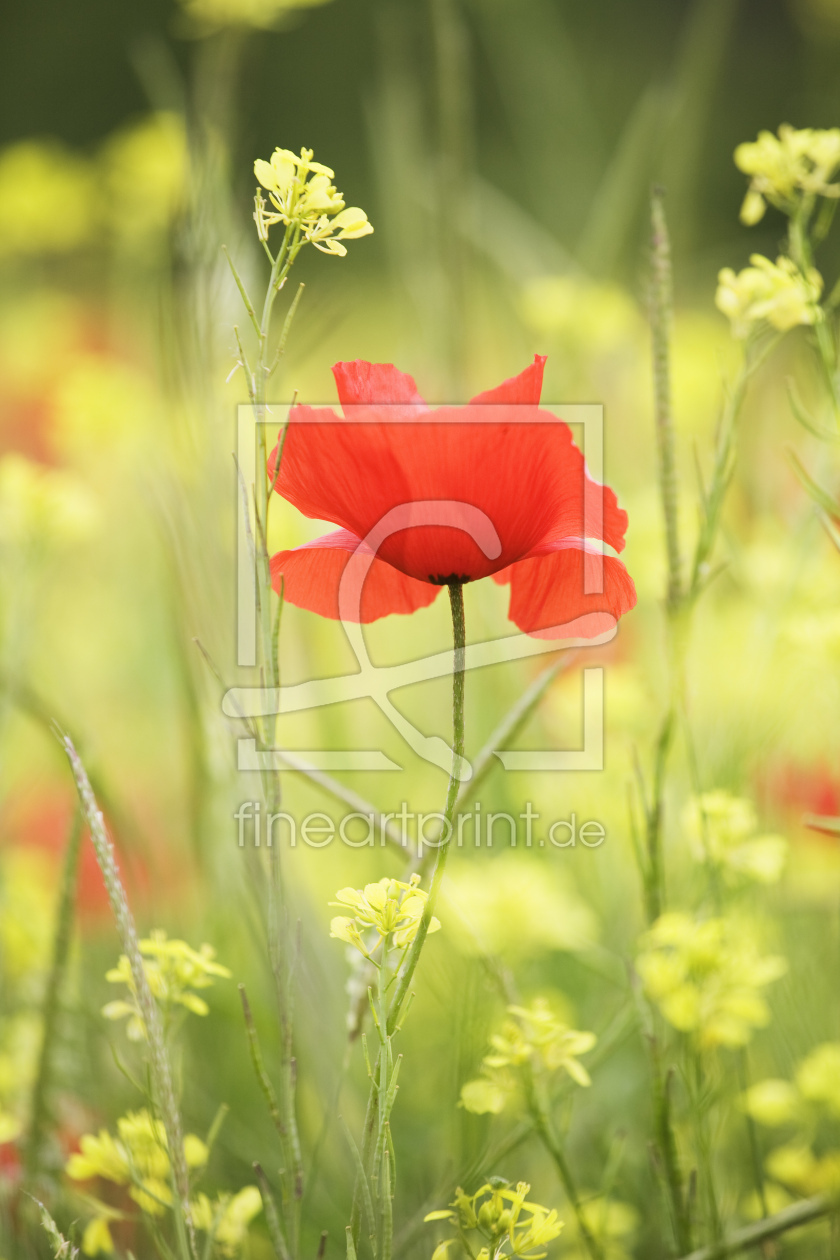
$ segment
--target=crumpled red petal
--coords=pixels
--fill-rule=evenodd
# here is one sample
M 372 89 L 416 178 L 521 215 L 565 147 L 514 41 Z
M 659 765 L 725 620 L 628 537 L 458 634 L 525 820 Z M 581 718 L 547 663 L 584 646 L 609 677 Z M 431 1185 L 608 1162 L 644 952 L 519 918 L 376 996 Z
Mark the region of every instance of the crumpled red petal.
M 550 639 L 594 638 L 613 629 L 619 618 L 635 606 L 636 594 L 634 583 L 623 563 L 616 558 L 570 540 L 561 540 L 535 549 L 535 554 L 493 575 L 497 583 L 511 583 L 509 617 L 519 629 L 534 637 Z M 586 593 L 585 587 L 602 587 L 601 592 Z
M 339 400 L 343 406 L 370 404 L 398 404 L 405 403 L 425 406 L 413 378 L 395 368 L 394 364 L 379 364 L 356 360 L 351 362 L 340 362 L 335 364 L 332 369 L 336 383 Z
M 407 614 L 432 603 L 439 593 L 440 587 L 416 580 L 400 572 L 371 552 L 357 536 L 345 530 L 339 530 L 293 549 L 282 551 L 271 557 L 270 564 L 273 588 L 279 593 L 282 585 L 284 600 L 325 617 L 367 624 L 392 613 Z M 342 578 L 352 557 L 364 557 L 357 580 L 348 582 L 344 590 L 345 606 L 340 609 L 339 598 Z
M 385 515 L 402 505 L 423 502 L 464 504 L 484 515 L 501 541 L 491 557 L 464 528 L 429 523 L 392 532 L 380 545 L 380 556 L 416 580 L 452 577 L 476 580 L 528 555 L 539 542 L 573 537 L 602 539 L 618 552 L 623 548 L 627 520 L 612 491 L 591 481 L 567 425 L 537 408 L 544 360 L 538 356 L 527 370 L 463 407 L 424 410 L 413 380 L 390 365 L 336 364 L 336 377 L 348 414 L 342 419 L 329 409 L 292 408 L 277 491 L 310 517 L 330 520 L 364 539 Z M 389 390 L 397 406 L 379 407 L 370 402 L 349 402 L 373 398 Z M 274 469 L 277 448 L 268 463 Z
M 474 404 L 501 404 L 505 403 L 538 405 L 540 401 L 546 356 L 535 355 L 534 362 L 516 376 L 506 380 L 500 385 L 477 395 L 470 401 Z

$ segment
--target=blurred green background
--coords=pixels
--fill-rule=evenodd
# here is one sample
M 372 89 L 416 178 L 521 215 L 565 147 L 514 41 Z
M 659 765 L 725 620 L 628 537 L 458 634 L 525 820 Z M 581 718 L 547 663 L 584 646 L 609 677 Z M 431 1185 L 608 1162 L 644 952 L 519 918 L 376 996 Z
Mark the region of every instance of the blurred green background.
M 544 818 L 601 819 L 609 838 L 598 851 L 456 854 L 448 903 L 485 927 L 484 949 L 510 966 L 523 993 L 561 993 L 576 1027 L 598 1030 L 608 1049 L 568 1128 L 579 1184 L 597 1192 L 605 1163 L 623 1148 L 614 1194 L 636 1212 L 613 1257 L 667 1255 L 655 1218 L 646 1069 L 627 972 L 644 921 L 626 814 L 635 753 L 648 765 L 665 696 L 662 545 L 647 324 L 649 186 L 665 185 L 676 275 L 674 384 L 684 539 L 696 530 L 695 457 L 706 471 L 721 399 L 738 352 L 713 302 L 717 270 L 780 249 L 784 223 L 774 212 L 750 230 L 737 220 L 745 182 L 731 160 L 735 145 L 781 123 L 829 128 L 840 116 L 840 4 L 833 0 L 590 0 L 339 0 L 281 14 L 276 27 L 196 19 L 196 5 L 100 3 L 7 6 L 0 49 L 0 858 L 4 894 L 0 1110 L 27 1119 L 59 864 L 72 813 L 72 786 L 48 720 L 55 718 L 78 739 L 112 827 L 142 930 L 161 926 L 197 945 L 206 939 L 250 991 L 270 1063 L 276 1037 L 254 854 L 238 850 L 233 812 L 260 784 L 235 770 L 235 727 L 222 719 L 218 685 L 192 642 L 199 638 L 227 683 L 252 681 L 235 667 L 233 563 L 237 493 L 231 462 L 236 404 L 245 401 L 232 326 L 246 323 L 219 247 L 226 243 L 254 294 L 266 280 L 251 220 L 254 158 L 309 145 L 376 228 L 341 260 L 307 251 L 294 273 L 308 284 L 274 397 L 330 402 L 335 359 L 394 360 L 430 400 L 465 399 L 548 353 L 545 399 L 606 404 L 606 478 L 631 516 L 626 559 L 640 598 L 613 645 L 578 657 L 519 741 L 523 747 L 572 746 L 580 739 L 580 665 L 607 664 L 607 769 L 596 776 L 492 776 L 480 794 L 485 809 L 520 811 L 528 798 Z M 809 401 L 820 395 L 803 330 L 796 330 L 751 387 L 719 558 L 728 565 L 700 607 L 690 656 L 689 703 L 701 783 L 753 799 L 764 830 L 784 832 L 793 854 L 783 886 L 749 895 L 770 944 L 788 955 L 791 973 L 774 988 L 774 1024 L 750 1048 L 754 1075 L 786 1075 L 815 1042 L 840 1036 L 834 978 L 840 947 L 840 853 L 800 825 L 803 812 L 840 813 L 837 560 L 784 456 L 790 442 L 825 483 L 837 476 L 828 454 L 794 423 L 784 389 L 789 374 Z M 457 1182 L 493 1172 L 532 1179 L 539 1202 L 563 1204 L 551 1169 L 532 1143 L 499 1155 L 508 1122 L 468 1116 L 456 1103 L 502 1010 L 484 964 L 443 905 L 405 1035 L 406 1062 L 396 1118 L 400 1257 L 432 1254 L 422 1212 L 447 1203 Z M 339 1256 L 354 1175 L 335 1113 L 359 1130 L 367 1083 L 357 1042 L 347 1051 L 348 969 L 342 945 L 327 936 L 334 890 L 402 871 L 392 853 L 335 847 L 287 854 L 293 913 L 303 920 L 298 1060 L 304 1148 L 321 1152 L 307 1207 L 307 1249 L 329 1228 L 328 1256 Z M 59 1173 L 77 1139 L 138 1103 L 108 1047 L 129 1055 L 122 1031 L 98 1014 L 114 991 L 102 978 L 119 951 L 89 848 L 84 849 L 76 936 L 51 1104 L 51 1156 L 40 1187 L 64 1225 L 83 1214 Z M 181 1075 L 187 1128 L 205 1133 L 220 1101 L 231 1104 L 209 1179 L 223 1189 L 250 1185 L 254 1158 L 273 1175 L 279 1158 L 249 1061 L 234 983 L 218 982 L 209 1018 L 186 1025 Z M 280 736 L 289 748 L 383 747 L 405 772 L 343 778 L 383 808 L 439 809 L 446 778 L 410 754 L 370 701 L 284 721 Z M 286 682 L 354 668 L 341 627 L 287 608 L 281 654 Z M 467 754 L 474 753 L 540 667 L 528 663 L 482 671 L 468 679 Z M 384 664 L 448 646 L 446 608 L 371 626 L 370 656 Z M 680 821 L 692 778 L 682 753 L 667 787 L 666 840 L 673 903 L 703 901 Z M 13 1143 L 0 1146 L 0 1254 L 7 1260 L 44 1253 L 20 1206 L 21 1168 Z M 716 1136 L 726 1219 L 742 1220 L 749 1183 L 745 1132 L 731 1120 Z M 487 582 L 466 592 L 469 639 L 507 633 L 506 592 Z M 395 697 L 423 732 L 449 733 L 446 680 Z M 284 777 L 287 809 L 343 811 L 300 776 Z M 274 513 L 271 546 L 292 546 L 320 530 L 291 511 Z M 828 289 L 840 268 L 837 233 L 819 255 Z M 811 1257 L 826 1239 L 817 1229 L 779 1254 Z M 255 1224 L 252 1256 L 269 1255 L 264 1225 Z M 733 1081 L 724 1055 L 714 1085 Z M 571 1237 L 558 1254 L 582 1254 Z

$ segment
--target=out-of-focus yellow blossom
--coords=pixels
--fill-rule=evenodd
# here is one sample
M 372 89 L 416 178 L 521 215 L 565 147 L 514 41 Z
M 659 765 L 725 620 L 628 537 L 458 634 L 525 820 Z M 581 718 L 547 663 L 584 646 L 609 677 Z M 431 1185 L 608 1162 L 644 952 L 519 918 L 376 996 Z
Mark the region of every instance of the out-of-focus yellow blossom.
M 615 285 L 596 283 L 585 277 L 568 275 L 541 277 L 530 282 L 521 293 L 520 306 L 523 318 L 528 325 L 544 336 L 555 338 L 590 358 L 631 345 L 645 334 L 644 322 L 636 304 L 625 290 Z
M 198 1195 L 192 1206 L 193 1219 L 196 1228 L 206 1233 L 214 1233 L 216 1250 L 225 1257 L 234 1257 L 239 1253 L 247 1237 L 249 1223 L 262 1211 L 262 1200 L 258 1187 L 250 1186 L 244 1188 L 235 1195 L 221 1195 L 214 1203 L 203 1193 Z
M 267 242 L 270 227 L 278 223 L 298 228 L 305 239 L 324 252 L 344 256 L 347 251 L 341 240 L 359 238 L 374 232 L 365 212 L 357 207 L 346 208 L 342 195 L 331 182 L 335 173 L 329 168 L 313 160 L 313 150 L 302 149 L 299 157 L 289 150 L 277 148 L 268 162 L 258 158 L 254 165 L 254 171 L 260 183 L 269 193 L 269 200 L 275 211 L 269 210 L 261 193 L 257 191 L 254 216 L 260 239 Z
M 0 543 L 22 546 L 52 545 L 77 542 L 90 535 L 99 520 L 96 501 L 85 483 L 72 472 L 45 466 L 13 452 L 0 460 Z
M 733 336 L 744 339 L 758 322 L 765 321 L 781 332 L 799 325 L 813 325 L 820 317 L 818 302 L 823 286 L 822 276 L 813 268 L 804 276 L 791 259 L 781 255 L 775 263 L 759 254 L 752 254 L 751 265 L 736 274 L 730 267 L 719 271 L 715 301 L 719 310 L 731 320 Z
M 96 186 L 91 165 L 53 142 L 26 140 L 6 148 L 0 155 L 0 256 L 52 254 L 71 251 L 88 243 L 94 234 L 96 218 Z
M 36 289 L 31 278 L 27 294 L 16 293 L 0 307 L 0 376 L 4 383 L 4 390 L 36 398 L 42 397 L 45 387 L 60 376 L 69 357 L 73 354 L 86 331 L 87 312 L 82 302 L 54 289 Z
M 720 869 L 730 881 L 743 879 L 765 884 L 776 883 L 783 872 L 789 846 L 784 837 L 772 834 L 757 835 L 758 822 L 753 805 L 749 800 L 735 797 L 723 790 L 716 790 L 692 799 L 683 812 L 683 825 L 688 836 L 694 856 L 699 861 L 706 861 Z
M 558 1018 L 544 998 L 538 998 L 529 1007 L 509 1006 L 508 1013 L 512 1018 L 506 1020 L 499 1032 L 490 1037 L 491 1052 L 482 1060 L 481 1077 L 466 1083 L 461 1092 L 461 1104 L 466 1110 L 479 1114 L 489 1113 L 498 1114 L 512 1097 L 523 1092 L 522 1071 L 544 1073 L 566 1072 L 579 1086 L 589 1086 L 590 1077 L 578 1058 L 592 1049 L 597 1041 L 594 1033 L 572 1029 Z
M 165 231 L 182 205 L 188 181 L 188 152 L 183 120 L 173 112 L 159 112 L 117 133 L 106 142 L 100 158 L 106 220 L 116 236 L 130 242 L 141 243 L 158 233 Z
M 450 1208 L 429 1213 L 425 1218 L 426 1222 L 446 1220 L 462 1234 L 476 1234 L 490 1245 L 472 1253 L 479 1260 L 499 1260 L 503 1257 L 516 1256 L 528 1260 L 540 1260 L 547 1255 L 547 1245 L 561 1234 L 564 1224 L 555 1212 L 526 1200 L 531 1187 L 525 1182 L 518 1182 L 515 1188 L 499 1179 L 483 1184 L 473 1195 L 468 1195 L 459 1187 Z M 459 1239 L 453 1238 L 443 1242 L 436 1248 L 431 1260 L 444 1260 L 452 1246 L 459 1246 Z
M 383 877 L 380 881 L 366 885 L 364 889 L 343 888 L 336 893 L 337 901 L 329 904 L 340 907 L 350 907 L 354 912 L 353 917 L 343 916 L 332 918 L 330 937 L 346 941 L 369 959 L 384 939 L 396 949 L 405 949 L 415 938 L 425 909 L 428 894 L 419 888 L 420 875 L 414 874 L 408 883 Z M 428 932 L 438 931 L 441 923 L 433 916 L 429 924 Z M 376 932 L 376 941 L 371 943 L 371 932 Z
M 840 1119 L 840 1043 L 828 1042 L 817 1046 L 797 1067 L 793 1082 L 773 1078 L 762 1081 L 751 1087 L 744 1096 L 744 1106 L 748 1113 L 761 1124 L 771 1127 L 798 1124 L 807 1132 L 813 1132 L 822 1119 Z
M 792 1189 L 805 1196 L 824 1193 L 835 1195 L 840 1189 L 840 1151 L 833 1151 L 817 1156 L 808 1146 L 795 1144 L 775 1148 L 767 1158 L 766 1167 L 769 1174 L 784 1187 Z
M 15 1116 L 5 1112 L 0 1109 L 0 1146 L 14 1141 L 22 1133 L 22 1124 Z
M 555 865 L 535 860 L 533 853 L 520 854 L 509 851 L 481 864 L 464 863 L 450 870 L 447 881 L 446 898 L 453 911 L 451 925 L 461 949 L 468 954 L 491 953 L 513 959 L 526 958 L 538 952 L 583 949 L 597 941 L 597 922 L 592 911 L 579 897 Z
M 139 942 L 145 972 L 153 995 L 161 1006 L 165 1016 L 170 1015 L 176 1006 L 203 1017 L 209 1013 L 209 1005 L 193 991 L 211 987 L 217 977 L 230 978 L 232 972 L 214 961 L 215 952 L 210 945 L 203 944 L 198 952 L 182 940 L 168 939 L 164 931 L 156 930 L 150 937 Z M 106 1018 L 116 1020 L 128 1017 L 127 1033 L 131 1040 L 143 1040 L 147 1034 L 137 1001 L 135 984 L 128 958 L 122 954 L 116 966 L 105 975 L 109 982 L 125 984 L 131 996 L 129 1000 L 119 1000 L 106 1004 L 102 1012 Z
M 128 1187 L 130 1196 L 149 1215 L 161 1216 L 172 1203 L 171 1170 L 165 1130 L 162 1122 L 153 1118 L 146 1108 L 118 1119 L 116 1138 L 103 1128 L 98 1135 L 84 1134 L 80 1141 L 80 1151 L 71 1155 L 65 1167 L 66 1174 L 73 1180 L 84 1181 L 99 1178 L 117 1185 Z M 195 1135 L 187 1134 L 184 1139 L 184 1156 L 189 1168 L 202 1168 L 207 1162 L 208 1150 L 204 1142 Z M 98 1216 L 108 1221 L 107 1213 L 99 1212 Z
M 36 1000 L 40 991 L 25 982 L 34 979 L 36 983 L 49 965 L 52 934 L 51 925 L 55 899 L 55 880 L 52 865 L 47 855 L 24 846 L 9 846 L 0 855 L 0 977 L 5 993 L 13 986 L 18 987 L 23 983 L 29 991 L 21 996 Z M 2 486 L 3 471 L 6 460 L 0 463 L 0 490 Z
M 200 33 L 210 33 L 224 27 L 248 27 L 263 30 L 269 30 L 275 27 L 296 10 L 318 7 L 329 0 L 179 0 L 185 13 L 196 25 Z
M 755 1028 L 768 1024 L 770 1012 L 760 991 L 787 971 L 787 963 L 781 956 L 761 955 L 750 925 L 734 919 L 713 918 L 701 921 L 681 912 L 669 912 L 660 917 L 643 937 L 636 966 L 648 997 L 658 1006 L 666 1020 L 677 1029 L 690 1035 L 700 1048 L 746 1046 Z
M 639 1214 L 632 1205 L 616 1200 L 593 1197 L 585 1200 L 580 1207 L 586 1227 L 599 1246 L 604 1260 L 630 1260 L 633 1253 L 633 1240 L 639 1226 Z M 568 1225 L 568 1237 L 564 1237 L 564 1260 L 588 1260 L 590 1253 L 580 1236 L 577 1221 L 573 1218 Z M 571 1249 L 567 1251 L 568 1244 L 572 1244 Z
M 54 439 L 59 450 L 69 457 L 81 456 L 87 460 L 96 455 L 112 460 L 115 443 L 135 444 L 152 431 L 158 418 L 165 414 L 165 408 L 147 376 L 131 364 L 105 355 L 79 354 L 67 364 L 53 395 Z
M 22 1008 L 0 1021 L 0 1110 L 7 1119 L 6 1131 L 10 1132 L 22 1117 L 27 1115 L 31 1099 L 31 1092 L 36 1072 L 42 1036 L 43 1025 L 39 1007 Z M 35 982 L 3 991 L 14 1000 L 31 1002 L 40 1001 L 43 973 L 39 972 L 28 978 Z M 16 1134 L 12 1132 L 7 1141 L 14 1140 Z
M 759 1123 L 769 1126 L 778 1126 L 790 1123 L 800 1111 L 800 1097 L 794 1083 L 780 1079 L 767 1079 L 751 1087 L 744 1096 L 744 1108 Z
M 840 194 L 840 184 L 830 182 L 840 166 L 840 130 L 796 129 L 784 123 L 775 135 L 768 131 L 762 131 L 755 142 L 742 143 L 735 149 L 734 158 L 737 167 L 752 179 L 741 210 L 741 220 L 749 225 L 757 223 L 764 216 L 767 201 L 788 214 L 793 214 L 802 195 L 818 195 L 836 199 Z
M 101 1254 L 112 1254 L 115 1249 L 113 1240 L 110 1230 L 108 1218 L 103 1215 L 98 1215 L 88 1222 L 83 1232 L 82 1239 L 82 1252 L 88 1256 L 95 1256 Z

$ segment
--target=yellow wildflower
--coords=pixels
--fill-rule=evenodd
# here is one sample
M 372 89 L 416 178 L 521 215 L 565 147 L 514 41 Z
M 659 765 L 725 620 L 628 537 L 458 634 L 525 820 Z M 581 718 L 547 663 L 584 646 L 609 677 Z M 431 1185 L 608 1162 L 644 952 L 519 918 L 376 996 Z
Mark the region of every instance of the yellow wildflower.
M 196 1228 L 206 1233 L 214 1233 L 216 1250 L 226 1257 L 234 1257 L 240 1250 L 247 1237 L 249 1223 L 262 1211 L 262 1200 L 258 1187 L 248 1186 L 235 1195 L 222 1195 L 214 1203 L 203 1193 L 198 1195 L 192 1206 L 193 1217 Z
M 752 178 L 741 211 L 741 220 L 750 226 L 763 218 L 767 201 L 788 214 L 794 213 L 801 195 L 818 195 L 834 199 L 840 196 L 840 184 L 830 182 L 840 166 L 840 130 L 796 129 L 784 123 L 775 135 L 768 131 L 762 131 L 755 142 L 744 143 L 735 148 L 734 159 L 739 169 Z
M 753 805 L 749 800 L 735 797 L 723 790 L 715 790 L 691 799 L 683 813 L 683 823 L 695 858 L 719 868 L 730 881 L 741 879 L 767 884 L 777 882 L 783 870 L 788 850 L 787 842 L 781 835 L 758 835 L 758 822 Z
M 258 159 L 254 165 L 254 172 L 259 182 L 269 195 L 270 209 L 258 188 L 256 196 L 254 216 L 259 238 L 267 242 L 270 227 L 278 223 L 297 228 L 305 239 L 323 252 L 341 255 L 347 254 L 341 240 L 354 239 L 373 233 L 373 229 L 364 211 L 357 207 L 346 208 L 342 195 L 331 182 L 334 177 L 333 169 L 314 161 L 312 150 L 301 149 L 300 157 L 289 150 L 277 148 L 269 161 Z
M 89 243 L 95 228 L 95 183 L 92 171 L 87 163 L 53 142 L 26 140 L 11 146 L 0 153 L 0 256 L 52 254 L 71 251 Z
M 100 1253 L 111 1254 L 114 1250 L 114 1245 L 108 1222 L 104 1217 L 98 1216 L 92 1219 L 85 1228 L 82 1239 L 82 1250 L 86 1256 L 95 1256 Z
M 539 1260 L 547 1255 L 546 1245 L 558 1237 L 564 1227 L 556 1212 L 526 1200 L 531 1187 L 525 1182 L 518 1182 L 515 1188 L 500 1178 L 482 1185 L 473 1195 L 468 1195 L 459 1187 L 450 1209 L 434 1211 L 425 1216 L 426 1222 L 445 1220 L 458 1230 L 460 1235 L 476 1233 L 490 1244 L 472 1255 L 497 1258 L 515 1256 L 530 1260 Z M 432 1260 L 442 1260 L 457 1239 L 450 1239 L 438 1244 Z
M 765 321 L 780 331 L 786 331 L 798 325 L 813 325 L 820 317 L 820 309 L 817 304 L 823 288 L 822 276 L 813 268 L 804 275 L 790 258 L 780 255 L 775 264 L 760 254 L 752 254 L 751 265 L 737 274 L 729 267 L 719 271 L 715 302 L 719 310 L 730 319 L 734 336 L 744 338 L 758 322 Z
M 784 958 L 761 955 L 749 925 L 728 919 L 696 920 L 684 913 L 670 912 L 660 917 L 642 939 L 642 951 L 635 963 L 648 997 L 658 1006 L 666 1020 L 679 1030 L 689 1034 L 701 1048 L 746 1046 L 755 1028 L 768 1024 L 771 1014 L 760 991 L 788 970 Z
M 820 1044 L 798 1064 L 793 1082 L 777 1079 L 764 1080 L 751 1087 L 742 1098 L 744 1109 L 758 1122 L 769 1127 L 788 1127 L 793 1129 L 793 1136 L 772 1151 L 766 1161 L 768 1173 L 786 1190 L 802 1195 L 825 1193 L 834 1194 L 840 1191 L 840 1150 L 837 1145 L 836 1121 L 840 1116 L 840 1042 Z
M 188 155 L 185 127 L 181 118 L 172 112 L 158 112 L 116 133 L 105 143 L 100 160 L 102 170 L 106 220 L 117 237 L 134 244 L 142 243 L 168 227 L 184 200 L 188 179 L 187 167 Z
M 509 1006 L 508 1013 L 513 1017 L 505 1021 L 500 1032 L 490 1037 L 491 1052 L 483 1058 L 480 1077 L 465 1084 L 462 1088 L 460 1102 L 466 1110 L 479 1114 L 501 1112 L 508 1101 L 522 1086 L 521 1069 L 553 1073 L 562 1070 L 579 1085 L 585 1087 L 590 1084 L 590 1077 L 578 1058 L 592 1049 L 596 1042 L 595 1033 L 573 1030 L 559 1019 L 544 999 L 538 998 L 529 1007 Z
M 118 1120 L 116 1138 L 103 1128 L 98 1135 L 86 1134 L 80 1140 L 80 1151 L 70 1156 L 64 1169 L 72 1180 L 85 1181 L 97 1177 L 115 1184 L 129 1187 L 129 1193 L 142 1210 L 152 1215 L 161 1215 L 172 1202 L 170 1183 L 171 1168 L 164 1125 L 145 1109 L 131 1112 Z M 203 1167 L 208 1157 L 208 1148 L 196 1135 L 188 1134 L 184 1140 L 184 1157 L 189 1168 Z
M 332 918 L 330 937 L 343 940 L 357 949 L 366 957 L 370 957 L 384 939 L 396 949 L 404 949 L 414 940 L 425 910 L 428 894 L 419 888 L 420 875 L 414 874 L 408 883 L 386 877 L 359 890 L 347 887 L 336 892 L 337 901 L 329 904 L 340 907 L 350 907 L 354 912 L 353 917 L 343 916 Z M 427 929 L 430 933 L 439 930 L 441 923 L 433 916 Z M 373 944 L 368 944 L 373 930 L 377 938 Z
M 151 992 L 168 1015 L 176 1005 L 202 1017 L 208 1014 L 209 1006 L 192 990 L 210 987 L 216 977 L 229 978 L 232 972 L 214 961 L 215 951 L 206 943 L 197 951 L 180 939 L 169 940 L 163 930 L 157 930 L 149 937 L 138 942 Z M 109 982 L 124 984 L 129 989 L 130 1000 L 118 1000 L 107 1004 L 101 1013 L 108 1019 L 128 1018 L 127 1032 L 131 1040 L 143 1040 L 147 1034 L 137 1002 L 135 985 L 128 957 L 122 954 L 116 966 L 105 975 Z

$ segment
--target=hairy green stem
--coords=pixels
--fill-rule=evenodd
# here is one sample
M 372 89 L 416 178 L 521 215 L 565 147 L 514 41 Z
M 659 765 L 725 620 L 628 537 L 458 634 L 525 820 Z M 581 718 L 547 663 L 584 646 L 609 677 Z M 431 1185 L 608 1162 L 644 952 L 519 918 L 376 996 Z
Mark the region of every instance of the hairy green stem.
M 191 1211 L 189 1175 L 184 1150 L 182 1126 L 176 1098 L 170 1061 L 164 1038 L 160 1014 L 151 991 L 140 951 L 136 927 L 120 877 L 113 848 L 84 767 L 70 738 L 64 735 L 62 743 L 69 760 L 111 906 L 123 950 L 129 960 L 136 997 L 147 1035 L 150 1054 L 151 1077 L 157 1104 L 165 1130 L 174 1188 L 173 1210 L 180 1249 L 184 1260 L 197 1260 L 198 1255 Z

